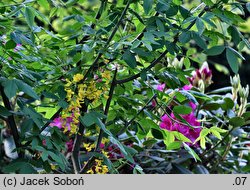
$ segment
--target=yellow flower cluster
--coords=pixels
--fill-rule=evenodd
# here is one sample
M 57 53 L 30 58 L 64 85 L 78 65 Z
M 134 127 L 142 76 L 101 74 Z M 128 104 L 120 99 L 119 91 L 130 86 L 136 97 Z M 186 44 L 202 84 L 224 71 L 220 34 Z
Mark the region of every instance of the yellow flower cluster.
M 97 159 L 95 159 L 95 166 L 87 171 L 87 174 L 105 174 L 109 172 L 107 171 L 109 171 L 107 166 L 103 164 L 103 160 Z
M 105 174 L 109 172 L 108 168 L 104 163 L 103 159 L 95 159 L 95 163 L 94 166 L 87 171 L 87 174 Z M 83 147 L 89 152 L 93 150 L 95 148 L 95 144 L 85 143 L 84 143 Z M 108 152 L 107 152 L 103 150 L 102 149 L 102 154 L 108 158 L 109 156 L 108 157 Z M 102 141 L 102 144 L 104 144 L 110 140 L 104 138 Z
M 94 149 L 95 145 L 93 144 L 88 143 L 84 143 L 83 147 L 89 152 L 93 149 Z
M 102 94 L 105 99 L 109 98 L 108 97 L 104 92 L 108 91 L 108 90 L 107 86 L 111 79 L 110 71 L 105 71 L 101 73 L 102 81 L 103 82 L 98 82 L 98 80 L 85 81 L 84 83 L 81 83 L 85 75 L 78 73 L 73 76 L 73 80 L 66 79 L 66 83 L 64 87 L 66 94 L 66 99 L 69 104 L 68 108 L 63 111 L 62 116 L 65 122 L 63 125 L 65 130 L 63 131 L 65 132 L 69 131 L 69 135 L 76 134 L 77 132 L 80 114 L 80 110 L 81 106 L 84 102 L 87 99 L 94 103 L 98 101 L 100 98 Z M 71 117 L 73 121 L 69 123 L 67 123 L 67 118 Z M 66 125 L 71 125 L 69 126 Z

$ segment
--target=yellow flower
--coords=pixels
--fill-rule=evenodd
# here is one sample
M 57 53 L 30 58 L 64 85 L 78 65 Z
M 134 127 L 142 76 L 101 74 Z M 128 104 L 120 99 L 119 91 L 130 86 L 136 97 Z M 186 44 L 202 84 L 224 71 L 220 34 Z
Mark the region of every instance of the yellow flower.
M 104 93 L 104 98 L 107 99 L 109 98 L 109 96 L 105 94 Z
M 96 146 L 93 144 L 91 145 L 90 143 L 86 143 L 82 145 L 84 146 L 83 147 L 89 152 Z
M 101 77 L 107 80 L 110 80 L 111 78 L 110 71 L 106 71 L 101 74 L 103 76 Z
M 83 75 L 78 73 L 79 74 L 77 74 L 73 76 L 73 80 L 74 82 L 78 82 L 84 78 L 84 76 Z
M 67 84 L 66 82 L 65 87 L 70 87 L 72 84 L 71 80 L 70 82 L 69 79 L 66 79 Z
M 94 171 L 91 169 L 90 168 L 87 172 L 87 174 L 94 174 Z
M 65 89 L 65 90 L 67 93 L 66 97 L 68 101 L 70 101 L 72 97 L 72 95 L 75 93 L 70 89 Z
M 56 170 L 57 166 L 53 164 L 50 164 L 51 168 L 51 170 Z

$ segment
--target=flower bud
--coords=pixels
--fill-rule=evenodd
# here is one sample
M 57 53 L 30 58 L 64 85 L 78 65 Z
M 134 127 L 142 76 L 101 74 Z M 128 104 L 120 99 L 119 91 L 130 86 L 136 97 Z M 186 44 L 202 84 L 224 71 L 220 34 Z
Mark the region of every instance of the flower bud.
M 174 67 L 176 69 L 182 69 L 183 65 L 184 58 L 182 58 L 179 60 L 176 58 L 175 57 L 173 61 L 169 61 L 172 67 Z
M 230 81 L 232 86 L 235 90 L 238 90 L 241 84 L 240 78 L 238 74 L 236 75 L 232 78 L 233 77 L 230 77 Z
M 247 84 L 246 88 L 240 86 L 239 91 L 239 96 L 242 98 L 247 99 L 249 94 L 249 87 Z

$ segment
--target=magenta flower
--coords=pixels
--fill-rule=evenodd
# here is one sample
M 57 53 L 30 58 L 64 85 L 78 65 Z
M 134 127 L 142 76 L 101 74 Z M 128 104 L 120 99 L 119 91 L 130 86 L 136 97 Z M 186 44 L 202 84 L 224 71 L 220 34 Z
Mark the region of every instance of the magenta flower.
M 15 46 L 14 50 L 16 52 L 18 51 L 21 50 L 22 44 L 16 44 L 16 48 Z
M 157 90 L 162 91 L 165 89 L 165 83 L 161 84 L 158 84 L 156 88 Z
M 64 120 L 60 117 L 58 117 L 54 119 L 52 123 L 50 123 L 51 128 L 52 127 L 55 126 L 59 128 L 60 129 L 62 129 L 63 121 Z
M 55 126 L 59 128 L 59 129 L 66 128 L 67 128 L 69 132 L 71 129 L 71 123 L 73 123 L 73 119 L 74 115 L 72 113 L 72 117 L 68 117 L 65 119 L 61 118 L 63 117 L 58 117 L 54 119 L 52 123 L 50 123 L 51 128 L 52 127 Z
M 188 84 L 190 85 L 185 85 L 182 89 L 187 91 L 192 89 L 193 85 L 192 87 L 192 84 Z
M 72 139 L 69 140 L 71 141 L 66 142 L 67 151 L 70 152 L 72 152 L 73 148 L 73 145 L 74 143 Z
M 191 102 L 189 102 L 189 106 L 191 107 L 193 111 L 197 108 L 197 105 L 195 103 Z
M 184 119 L 192 126 L 197 127 L 193 129 L 189 127 L 189 126 L 182 123 L 172 121 L 168 116 L 169 115 L 164 114 L 161 118 L 160 128 L 170 131 L 177 131 L 181 133 L 193 142 L 188 144 L 191 146 L 194 141 L 199 137 L 201 130 L 200 124 L 197 120 L 193 112 L 190 112 L 192 113 L 186 115 L 182 115 L 183 119 Z M 175 120 L 180 121 L 173 115 L 175 114 L 171 113 L 171 117 Z M 199 146 L 197 145 L 196 145 L 194 146 Z
M 199 69 L 198 69 L 192 73 L 192 77 L 190 78 L 188 78 L 191 84 L 194 86 L 198 87 L 199 85 L 199 81 L 203 81 L 206 86 L 210 85 L 212 82 L 212 70 L 209 69 L 207 62 L 204 62 L 201 68 Z
M 173 126 L 172 121 L 165 113 L 161 118 L 162 122 L 160 124 L 160 128 L 165 129 L 171 131 L 173 131 Z
M 157 104 L 155 100 L 153 98 L 152 102 L 152 106 L 155 107 L 156 107 Z

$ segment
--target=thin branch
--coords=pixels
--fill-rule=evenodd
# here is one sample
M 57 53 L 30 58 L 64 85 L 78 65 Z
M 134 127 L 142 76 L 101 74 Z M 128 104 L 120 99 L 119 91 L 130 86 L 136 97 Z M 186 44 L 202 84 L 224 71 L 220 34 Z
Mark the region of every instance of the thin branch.
M 60 108 L 59 109 L 52 117 L 51 117 L 49 121 L 45 122 L 47 123 L 45 124 L 44 125 L 40 130 L 40 133 L 42 133 L 50 124 L 55 118 L 57 118 L 63 109 L 62 107 Z
M 113 96 L 114 90 L 117 84 L 116 80 L 117 72 L 117 68 L 114 73 L 113 79 L 111 83 L 111 86 L 109 92 L 109 96 L 107 100 L 104 112 L 104 115 L 108 115 L 109 110 Z M 94 161 L 94 157 L 91 157 L 87 162 L 83 168 L 81 169 L 80 173 L 85 173 L 90 167 L 93 163 Z M 104 134 L 104 132 L 101 128 L 100 131 L 97 142 L 96 146 L 94 151 L 97 152 L 99 151 L 101 142 Z M 104 118 L 102 122 L 105 124 L 106 122 L 106 118 Z
M 12 133 L 15 144 L 17 149 L 21 147 L 19 134 L 18 131 L 14 116 L 12 114 L 8 116 L 6 121 Z M 8 98 L 5 93 L 4 91 L 4 87 L 0 84 L 0 91 L 5 108 L 10 111 L 12 110 L 11 105 Z M 22 157 L 22 155 L 19 151 L 17 156 Z
M 234 129 L 235 128 L 233 128 L 229 130 L 227 134 L 226 134 L 222 140 L 221 140 L 214 146 L 210 149 L 206 151 L 205 151 L 200 155 L 201 159 L 203 157 L 210 152 L 214 150 L 221 144 L 222 144 L 231 133 Z
M 72 161 L 75 174 L 78 174 L 81 168 L 81 165 L 79 161 L 79 155 L 80 147 L 82 143 L 84 130 L 84 126 L 80 121 L 79 129 L 77 135 L 76 135 L 73 147 L 72 156 Z M 87 104 L 83 104 L 83 108 L 82 108 L 81 112 L 85 113 L 87 110 L 88 106 Z
M 147 72 L 148 71 L 151 69 L 161 61 L 165 56 L 168 52 L 167 48 L 160 56 L 156 59 L 146 68 L 143 70 Z M 118 84 L 122 84 L 133 80 L 139 77 L 140 77 L 142 71 L 134 75 L 124 79 L 118 80 L 117 81 Z M 188 30 L 191 29 L 194 25 L 196 21 L 197 20 L 195 20 L 190 23 L 190 25 L 184 30 Z M 178 36 L 182 33 L 180 32 L 179 32 L 173 37 L 174 39 L 173 43 L 177 43 Z M 206 11 L 208 7 L 206 6 L 203 10 L 198 16 L 199 17 L 201 17 Z
M 118 136 L 125 132 L 130 125 L 142 111 L 146 109 L 146 108 L 149 104 L 150 103 L 151 103 L 153 99 L 155 99 L 157 95 L 155 93 L 146 103 L 139 111 L 130 121 L 126 123 L 122 129 L 118 132 L 116 136 Z
M 160 56 L 151 63 L 148 67 L 144 69 L 146 72 L 150 70 L 152 68 L 157 64 L 160 63 L 161 59 L 163 59 L 168 52 L 168 50 L 165 50 Z M 140 77 L 141 73 L 142 72 L 140 72 L 136 74 L 127 78 L 119 80 L 117 80 L 117 84 L 122 84 L 133 80 L 139 77 Z
M 119 27 L 119 26 L 121 23 L 129 7 L 130 3 L 131 0 L 128 0 L 128 1 L 125 8 L 124 9 L 121 15 L 112 32 L 105 45 L 102 50 L 102 51 L 99 52 L 96 58 L 92 64 L 87 71 L 83 79 L 84 82 L 86 79 L 90 74 L 93 70 L 96 65 L 97 65 L 99 60 L 103 54 L 103 53 L 109 45 L 109 44 L 115 35 Z
M 50 121 L 45 122 L 47 123 L 45 124 L 44 125 L 40 130 L 39 134 L 41 134 L 49 125 L 55 118 L 57 118 L 63 109 L 64 108 L 60 108 L 49 120 Z M 31 145 L 29 144 L 33 141 L 28 141 L 23 145 L 21 146 L 26 146 Z
M 212 167 L 211 169 L 211 173 L 215 171 L 213 170 L 216 170 L 218 165 L 222 162 L 220 161 L 224 161 L 227 155 L 230 150 L 232 142 L 232 136 L 230 139 L 230 143 L 229 141 L 222 155 Z
M 116 81 L 117 71 L 117 67 L 114 73 L 113 79 L 111 85 L 109 93 L 109 96 L 107 100 L 104 112 L 104 115 L 107 116 L 108 114 L 111 103 L 113 96 L 114 90 L 116 86 Z M 102 129 L 101 128 L 97 143 L 95 150 L 96 151 L 98 151 L 100 147 L 101 141 L 103 137 L 103 133 L 104 133 Z M 104 118 L 103 121 L 104 124 L 106 122 L 106 118 Z
M 131 43 L 135 42 L 137 40 L 141 40 L 144 35 L 144 32 L 146 32 L 146 27 L 145 27 L 140 34 L 138 34 L 134 40 L 133 39 Z M 159 12 L 156 12 L 154 16 L 155 17 L 157 17 L 159 14 Z

